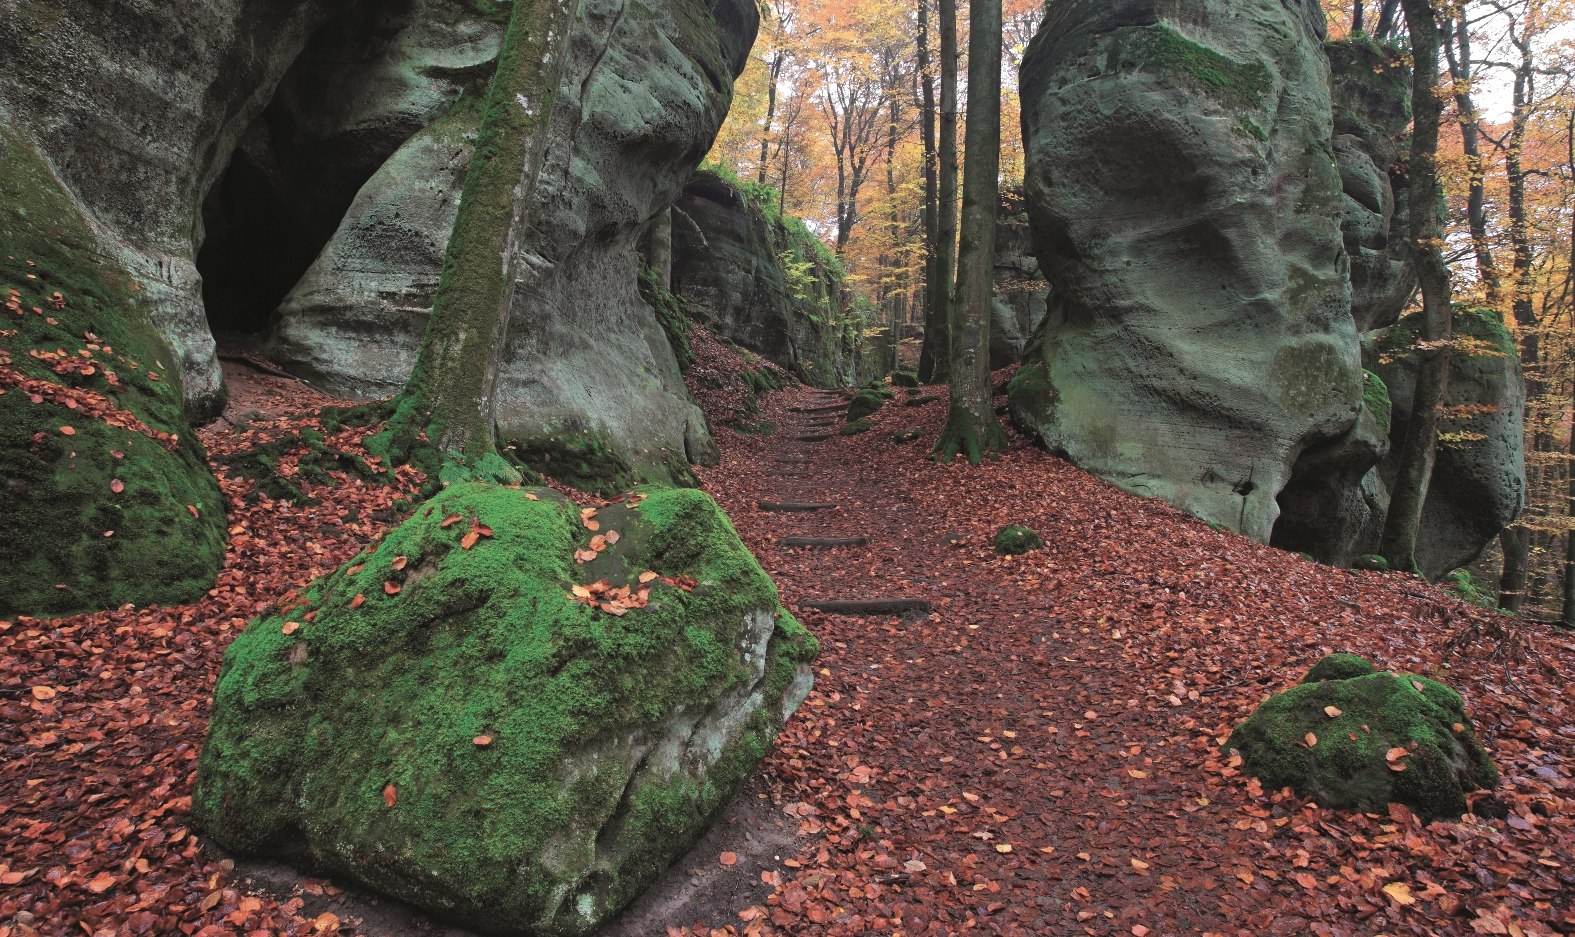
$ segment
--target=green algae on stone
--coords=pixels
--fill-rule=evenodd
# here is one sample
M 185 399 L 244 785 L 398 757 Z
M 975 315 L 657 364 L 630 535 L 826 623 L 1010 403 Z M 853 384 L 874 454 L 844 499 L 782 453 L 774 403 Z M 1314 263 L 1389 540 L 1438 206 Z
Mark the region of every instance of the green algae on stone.
M 1390 803 L 1402 803 L 1426 820 L 1460 817 L 1467 809 L 1466 793 L 1496 787 L 1498 774 L 1476 736 L 1458 693 L 1428 677 L 1378 670 L 1357 655 L 1340 654 L 1319 663 L 1301 684 L 1271 697 L 1234 731 L 1226 745 L 1242 755 L 1244 769 L 1271 787 L 1289 787 L 1327 807 L 1380 811 Z
M 846 420 L 851 423 L 866 419 L 880 411 L 892 396 L 889 391 L 884 394 L 872 388 L 867 387 L 860 390 L 849 403 L 846 413 Z
M 1000 530 L 995 536 L 992 546 L 997 555 L 1018 556 L 1043 547 L 1044 543 L 1039 534 L 1028 528 L 1016 525 L 1010 525 Z
M 1379 438 L 1386 440 L 1389 436 L 1392 424 L 1393 404 L 1387 387 L 1379 376 L 1370 371 L 1364 371 L 1363 396 L 1363 405 L 1367 413 L 1374 419 Z
M 634 468 L 612 447 L 595 433 L 570 431 L 551 435 L 512 441 L 503 449 L 531 470 L 585 492 L 604 495 L 613 494 L 633 486 L 637 480 Z
M 840 431 L 840 435 L 845 436 L 849 436 L 860 435 L 873 429 L 873 425 L 868 418 L 861 418 L 845 425 Z
M 40 394 L 38 404 L 21 388 L 0 383 L 0 472 L 8 503 L 0 515 L 0 615 L 64 613 L 134 604 L 192 601 L 211 586 L 224 558 L 224 512 L 219 490 L 184 414 L 177 358 L 156 332 L 138 296 L 139 287 L 115 261 L 101 254 L 93 231 L 43 160 L 30 148 L 0 129 L 0 295 L 16 290 L 17 309 L 0 309 L 0 366 L 22 379 L 46 382 L 62 391 Z M 64 406 L 65 393 L 93 395 L 148 430 L 112 425 L 107 417 Z M 77 366 L 33 357 L 35 351 L 75 360 Z M 147 434 L 169 434 L 170 444 Z
M 627 904 L 691 843 L 752 771 L 807 688 L 816 642 L 780 605 L 775 588 L 709 496 L 693 491 L 657 488 L 635 507 L 626 502 L 601 510 L 602 533 L 619 530 L 620 540 L 586 565 L 574 560 L 591 538 L 576 507 L 556 493 L 469 483 L 452 486 L 393 532 L 377 549 L 310 585 L 297 607 L 253 621 L 226 653 L 193 796 L 193 818 L 218 844 L 237 853 L 280 857 L 320 873 L 346 878 L 472 926 L 509 933 L 580 934 Z M 571 590 L 599 580 L 637 590 L 646 570 L 695 581 L 694 590 L 650 582 L 649 605 L 617 617 L 574 600 Z

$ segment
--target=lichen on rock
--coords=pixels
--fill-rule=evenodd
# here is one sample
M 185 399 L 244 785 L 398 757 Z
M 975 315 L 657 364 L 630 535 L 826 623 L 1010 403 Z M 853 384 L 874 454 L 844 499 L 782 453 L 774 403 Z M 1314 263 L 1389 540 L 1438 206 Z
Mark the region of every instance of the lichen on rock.
M 1492 789 L 1498 782 L 1497 771 L 1476 737 L 1459 694 L 1432 678 L 1379 670 L 1370 662 L 1354 654 L 1335 654 L 1316 664 L 1301 684 L 1269 698 L 1230 736 L 1226 747 L 1240 752 L 1244 768 L 1270 787 L 1288 786 L 1328 807 L 1381 810 L 1389 803 L 1403 803 L 1424 819 L 1455 818 L 1466 812 L 1468 792 Z
M 808 690 L 816 642 L 780 606 L 774 587 L 710 498 L 695 491 L 662 488 L 586 516 L 557 493 L 466 483 L 446 490 L 370 552 L 310 586 L 298 606 L 254 620 L 226 653 L 192 808 L 199 826 L 221 846 L 242 854 L 275 856 L 367 886 L 472 926 L 514 934 L 582 934 L 627 904 L 688 846 L 742 783 Z M 624 587 L 634 597 L 617 614 L 590 606 L 585 597 Z

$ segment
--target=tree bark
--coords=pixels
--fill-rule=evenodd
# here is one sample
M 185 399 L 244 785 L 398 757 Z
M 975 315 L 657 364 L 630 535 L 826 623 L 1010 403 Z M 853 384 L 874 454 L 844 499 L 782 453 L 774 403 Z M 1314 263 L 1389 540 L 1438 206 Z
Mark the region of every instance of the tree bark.
M 1431 0 L 1401 0 L 1415 58 L 1412 92 L 1414 128 L 1410 162 L 1412 202 L 1410 224 L 1423 300 L 1424 342 L 1417 352 L 1420 362 L 1412 405 L 1380 549 L 1392 569 L 1417 571 L 1416 544 L 1436 453 L 1439 412 L 1447 390 L 1452 329 L 1450 273 L 1443 257 L 1442 221 L 1436 208 L 1440 191 L 1437 161 L 1438 141 L 1443 108 L 1439 90 L 1440 33 L 1437 13 Z
M 771 132 L 775 114 L 777 87 L 786 54 L 783 50 L 779 49 L 772 56 L 769 72 L 767 94 L 767 105 L 760 143 L 760 153 L 757 174 L 757 181 L 762 187 L 767 184 L 769 167 Z
M 1005 449 L 1005 436 L 993 409 L 989 365 L 989 340 L 993 299 L 996 225 L 1000 199 L 999 182 L 1002 16 L 1000 0 L 972 0 L 970 7 L 970 42 L 961 242 L 958 257 L 958 280 L 951 306 L 950 353 L 951 400 L 948 421 L 936 446 L 936 457 L 944 462 L 962 454 L 977 466 L 985 454 Z
M 924 265 L 924 331 L 919 368 L 920 379 L 927 382 L 933 380 L 936 369 L 936 356 L 946 354 L 945 346 L 935 338 L 944 334 L 944 297 L 937 295 L 940 278 L 938 167 L 935 88 L 929 44 L 929 0 L 918 0 L 917 58 L 921 92 L 921 131 L 924 166 L 924 200 L 923 215 L 925 260 Z
M 410 453 L 428 440 L 436 449 L 446 475 L 499 478 L 518 477 L 496 451 L 493 418 L 497 378 L 507 335 L 510 293 L 522 271 L 515 270 L 537 177 L 547 151 L 552 113 L 567 56 L 568 35 L 579 10 L 579 0 L 517 0 L 500 50 L 496 69 L 486 96 L 480 130 L 467 172 L 460 204 L 423 344 L 410 380 L 396 402 L 396 410 L 378 444 L 389 452 Z
M 1487 233 L 1485 210 L 1485 170 L 1480 147 L 1480 123 L 1470 88 L 1474 73 L 1469 31 L 1463 15 L 1446 33 L 1444 48 L 1453 81 L 1458 121 L 1462 135 L 1462 147 L 1469 171 L 1467 218 L 1479 275 L 1484 287 L 1488 304 L 1497 309 L 1501 302 L 1501 281 L 1496 269 Z
M 939 305 L 934 318 L 943 330 L 935 336 L 926 335 L 926 343 L 933 345 L 931 374 L 921 376 L 928 384 L 948 381 L 951 362 L 949 333 L 953 322 L 953 293 L 957 260 L 957 87 L 959 51 L 957 41 L 955 0 L 939 0 L 940 68 L 939 134 L 938 148 L 937 259 L 935 272 L 936 278 L 932 293 Z

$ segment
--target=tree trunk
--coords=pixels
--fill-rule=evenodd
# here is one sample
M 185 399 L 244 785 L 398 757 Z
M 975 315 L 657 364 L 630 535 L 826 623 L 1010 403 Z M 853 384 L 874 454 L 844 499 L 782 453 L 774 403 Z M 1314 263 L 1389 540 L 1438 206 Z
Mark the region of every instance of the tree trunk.
M 1353 35 L 1362 33 L 1364 30 L 1364 5 L 1363 0 L 1355 0 L 1353 11 L 1351 31 Z
M 1400 6 L 1399 0 L 1384 0 L 1380 13 L 1378 25 L 1373 35 L 1379 39 L 1392 39 L 1398 30 L 1397 12 Z M 1407 22 L 1409 25 L 1409 13 L 1407 13 Z
M 949 333 L 953 323 L 953 293 L 957 255 L 957 79 L 959 53 L 957 40 L 955 0 L 939 0 L 940 64 L 939 136 L 938 147 L 937 260 L 932 294 L 939 305 L 933 318 L 941 327 L 941 332 L 935 336 L 926 335 L 926 344 L 932 344 L 932 373 L 920 377 L 930 383 L 947 382 L 951 363 Z
M 917 56 L 921 90 L 921 130 L 924 166 L 924 203 L 923 214 L 925 258 L 924 267 L 924 335 L 918 372 L 922 381 L 933 381 L 937 369 L 936 358 L 947 353 L 945 345 L 938 340 L 945 332 L 945 300 L 937 293 L 940 284 L 939 213 L 935 88 L 929 45 L 929 0 L 918 0 L 918 21 Z
M 578 12 L 579 0 L 517 0 L 500 50 L 496 70 L 485 99 L 482 122 L 463 186 L 460 208 L 446 250 L 443 269 L 424 341 L 410 380 L 396 402 L 396 410 L 378 444 L 391 453 L 409 453 L 421 445 L 422 435 L 436 447 L 445 475 L 500 478 L 518 477 L 497 453 L 493 418 L 497 378 L 507 335 L 510 293 L 522 271 L 515 268 L 537 177 L 548 147 L 552 112 L 567 55 L 568 34 Z
M 1463 15 L 1447 33 L 1444 44 L 1454 87 L 1458 121 L 1462 135 L 1462 146 L 1469 172 L 1467 216 L 1478 272 L 1485 290 L 1487 303 L 1497 309 L 1501 302 L 1501 282 L 1495 266 L 1487 234 L 1485 211 L 1485 170 L 1480 148 L 1480 122 L 1470 90 L 1474 67 L 1472 59 L 1469 31 Z
M 762 187 L 766 185 L 768 180 L 769 153 L 772 125 L 774 120 L 777 91 L 777 85 L 786 55 L 784 51 L 779 49 L 773 54 L 770 66 L 767 93 L 767 106 L 761 136 L 757 180 Z
M 1418 350 L 1420 361 L 1411 413 L 1402 442 L 1402 451 L 1383 533 L 1381 551 L 1393 569 L 1419 571 L 1415 560 L 1416 544 L 1436 453 L 1439 412 L 1447 390 L 1452 326 L 1450 274 L 1442 253 L 1442 221 L 1436 208 L 1440 191 L 1437 156 L 1442 110 L 1439 84 L 1440 33 L 1436 10 L 1430 0 L 1402 0 L 1414 56 L 1413 97 L 1414 128 L 1410 162 L 1412 202 L 1410 224 L 1423 300 L 1424 343 Z
M 985 454 L 1005 449 L 1005 437 L 993 408 L 989 364 L 989 341 L 993 298 L 995 239 L 999 200 L 1000 117 L 1002 20 L 1001 0 L 972 0 L 970 7 L 970 44 L 961 243 L 958 259 L 958 282 L 952 303 L 950 338 L 951 360 L 950 374 L 951 394 L 949 417 L 936 446 L 936 457 L 945 463 L 960 454 L 977 466 Z

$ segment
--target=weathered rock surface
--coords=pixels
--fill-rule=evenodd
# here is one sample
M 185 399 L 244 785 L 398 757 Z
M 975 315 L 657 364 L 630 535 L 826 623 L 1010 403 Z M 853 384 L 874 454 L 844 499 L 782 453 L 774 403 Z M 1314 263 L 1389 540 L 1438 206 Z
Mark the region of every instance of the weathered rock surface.
M 1428 677 L 1377 670 L 1369 661 L 1352 654 L 1335 654 L 1317 664 L 1301 684 L 1266 700 L 1231 736 L 1226 746 L 1241 753 L 1245 769 L 1259 777 L 1267 788 L 1290 786 L 1324 806 L 1381 812 L 1390 803 L 1406 804 L 1424 819 L 1460 817 L 1467 809 L 1467 792 L 1495 787 L 1498 774 L 1478 740 L 1459 693 Z
M 35 149 L 0 126 L 0 369 L 0 617 L 72 612 L 134 604 L 173 603 L 195 599 L 210 588 L 223 560 L 225 519 L 219 490 L 183 413 L 179 361 L 155 331 L 130 277 Z
M 1456 307 L 1454 333 L 1477 340 L 1477 354 L 1453 354 L 1436 460 L 1419 531 L 1416 558 L 1422 571 L 1432 579 L 1476 561 L 1499 533 L 1519 516 L 1525 505 L 1524 411 L 1527 395 L 1516 346 L 1499 315 L 1491 311 Z M 1376 347 L 1380 357 L 1372 367 L 1388 386 L 1394 405 L 1391 455 L 1379 466 L 1385 484 L 1392 483 L 1398 468 L 1399 444 L 1412 411 L 1417 360 L 1408 350 L 1421 328 L 1415 314 L 1382 335 Z M 1370 541 L 1367 550 L 1376 551 L 1376 541 Z
M 575 506 L 556 494 L 468 484 L 451 488 L 366 555 L 309 587 L 302 607 L 254 621 L 227 651 L 193 797 L 193 814 L 207 834 L 232 852 L 281 857 L 353 881 L 473 926 L 509 934 L 585 934 L 633 899 L 700 834 L 715 812 L 735 795 L 810 687 L 815 640 L 780 608 L 775 589 L 709 496 L 665 488 L 637 505 L 603 509 L 600 522 L 623 537 L 593 563 L 577 565 L 573 553 L 590 537 Z M 570 598 L 577 583 L 601 580 L 638 592 L 646 569 L 672 578 L 649 583 L 648 603 L 613 616 Z M 468 550 L 460 543 L 477 525 L 491 530 Z M 470 519 L 462 526 L 439 523 L 452 514 Z
M 991 369 L 999 369 L 1020 362 L 1032 336 L 1046 316 L 1049 286 L 1041 271 L 1034 251 L 1026 204 L 1019 196 L 1004 198 L 996 229 L 995 282 L 991 329 Z
M 1158 497 L 1260 540 L 1268 540 L 1279 512 L 1277 498 L 1302 452 L 1343 438 L 1357 423 L 1363 381 L 1340 224 L 1342 189 L 1333 154 L 1328 60 L 1323 52 L 1324 15 L 1311 0 L 1183 0 L 1068 0 L 1053 6 L 1027 54 L 1022 75 L 1028 199 L 1037 255 L 1053 289 L 1050 312 L 1012 388 L 1013 418 L 1043 444 L 1130 491 Z
M 701 170 L 692 177 L 675 207 L 672 231 L 672 291 L 683 299 L 687 312 L 719 337 L 766 357 L 813 386 L 845 386 L 856 381 L 855 338 L 844 325 L 847 288 L 839 265 L 803 226 L 785 224 L 773 205 L 762 205 L 750 192 L 710 171 Z
M 1411 259 L 1407 179 L 1399 167 L 1407 146 L 1410 117 L 1410 70 L 1400 51 L 1360 38 L 1329 44 L 1326 49 L 1332 68 L 1334 119 L 1334 148 L 1344 195 L 1342 230 L 1351 268 L 1353 318 L 1360 332 L 1391 325 L 1398 319 L 1416 285 L 1416 273 Z

